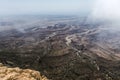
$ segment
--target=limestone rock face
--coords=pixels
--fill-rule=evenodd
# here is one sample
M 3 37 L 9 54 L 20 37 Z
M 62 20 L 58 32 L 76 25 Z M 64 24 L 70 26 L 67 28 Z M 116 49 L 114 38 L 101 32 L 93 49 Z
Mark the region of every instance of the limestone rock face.
M 28 69 L 21 69 L 17 67 L 15 68 L 9 68 L 0 63 L 0 80 L 48 80 L 45 76 L 41 76 L 40 72 Z

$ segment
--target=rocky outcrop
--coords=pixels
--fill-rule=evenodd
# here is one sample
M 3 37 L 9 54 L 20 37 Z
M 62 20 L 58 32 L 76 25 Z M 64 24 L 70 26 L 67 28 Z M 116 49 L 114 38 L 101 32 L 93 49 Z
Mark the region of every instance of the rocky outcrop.
M 46 77 L 41 75 L 40 72 L 28 69 L 21 69 L 17 67 L 15 68 L 11 68 L 7 67 L 0 63 L 0 80 L 48 80 Z

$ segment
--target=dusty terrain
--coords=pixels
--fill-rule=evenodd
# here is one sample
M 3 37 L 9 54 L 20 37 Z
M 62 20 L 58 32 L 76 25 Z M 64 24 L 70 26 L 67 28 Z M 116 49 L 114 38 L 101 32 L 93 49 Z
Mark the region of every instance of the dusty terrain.
M 46 27 L 42 27 L 38 25 L 30 28 L 25 29 L 23 33 L 22 31 L 15 29 L 9 30 L 3 31 L 5 32 L 0 32 L 0 62 L 7 66 L 15 67 L 19 67 L 25 69 L 27 68 L 32 69 L 39 71 L 49 79 L 56 80 L 119 80 L 120 78 L 120 62 L 119 45 L 120 37 L 119 32 L 115 33 L 108 31 L 104 28 L 99 27 L 103 24 L 97 24 L 93 25 L 89 24 L 85 24 L 84 21 L 86 19 L 80 18 L 82 19 L 78 19 L 71 17 L 73 18 L 65 18 L 63 19 L 61 18 L 56 21 L 53 21 L 52 25 L 46 23 Z

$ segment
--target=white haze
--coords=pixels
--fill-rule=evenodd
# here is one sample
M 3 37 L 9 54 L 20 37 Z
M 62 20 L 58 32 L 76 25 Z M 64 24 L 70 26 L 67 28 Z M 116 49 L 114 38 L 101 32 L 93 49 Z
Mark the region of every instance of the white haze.
M 105 25 L 107 29 L 108 28 L 110 30 L 115 30 L 120 31 L 120 22 L 119 24 L 120 20 L 120 0 L 96 0 L 92 8 L 91 14 L 89 16 L 88 20 L 92 22 L 90 23 L 94 23 L 101 22 L 106 23 L 108 24 L 104 25 L 105 28 Z
M 98 37 L 96 37 L 99 42 L 100 40 L 100 43 L 108 43 L 110 44 L 108 45 L 114 49 L 118 49 L 119 51 L 120 45 L 119 47 L 120 43 L 120 33 L 119 35 L 120 31 L 120 0 L 96 0 L 94 4 L 90 13 L 90 15 L 88 15 L 88 23 L 90 24 L 94 24 L 96 25 L 97 23 L 97 28 L 98 26 L 100 32 L 99 31 L 97 36 Z M 107 45 L 105 44 L 104 46 L 109 46 Z M 98 23 L 99 24 L 99 28 L 98 25 Z
M 88 20 L 90 23 L 94 23 L 101 22 L 108 23 L 109 21 L 109 24 L 103 26 L 107 26 L 105 27 L 113 30 L 120 30 L 120 22 L 119 24 L 120 20 L 120 8 L 119 10 L 120 6 L 120 0 L 91 0 L 91 2 L 86 0 L 80 4 L 84 4 L 84 6 L 73 6 L 77 9 L 74 10 L 76 10 L 80 9 L 80 12 L 85 13 L 85 12 L 90 15 L 89 16 Z M 83 1 L 82 0 L 76 0 L 76 2 L 80 3 L 79 1 Z M 71 8 L 72 6 L 68 9 L 71 9 L 71 11 L 74 12 Z M 5 7 L 5 10 L 10 9 L 8 8 L 6 9 Z M 64 2 L 63 0 L 62 1 L 61 3 Z M 91 7 L 91 5 L 92 5 L 94 6 Z M 55 4 L 55 3 L 56 2 L 52 3 Z M 2 5 L 4 6 L 3 8 L 6 6 Z M 47 9 L 49 9 L 48 6 Z M 79 12 L 79 11 L 76 12 L 78 12 L 77 15 Z M 42 7 L 37 7 L 40 8 Z M 61 11 L 63 10 L 62 8 Z M 72 2 L 70 3 L 72 4 Z M 87 6 L 88 4 L 89 6 Z M 13 10 L 12 12 L 14 12 Z M 5 27 L 4 29 L 6 29 Z M 66 3 L 67 5 L 67 2 Z
M 92 17 L 95 17 L 96 19 L 105 20 L 110 20 L 114 21 L 115 19 L 115 21 L 120 19 L 120 0 L 97 0 L 95 3 L 94 7 L 93 5 Z

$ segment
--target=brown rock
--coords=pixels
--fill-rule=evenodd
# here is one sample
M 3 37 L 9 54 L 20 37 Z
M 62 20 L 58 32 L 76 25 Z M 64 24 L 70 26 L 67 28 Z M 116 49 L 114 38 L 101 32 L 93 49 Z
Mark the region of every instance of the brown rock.
M 34 70 L 26 69 L 21 69 L 17 67 L 18 68 L 10 68 L 5 66 L 1 64 L 0 65 L 0 80 L 48 80 L 45 76 L 41 76 L 40 72 Z

